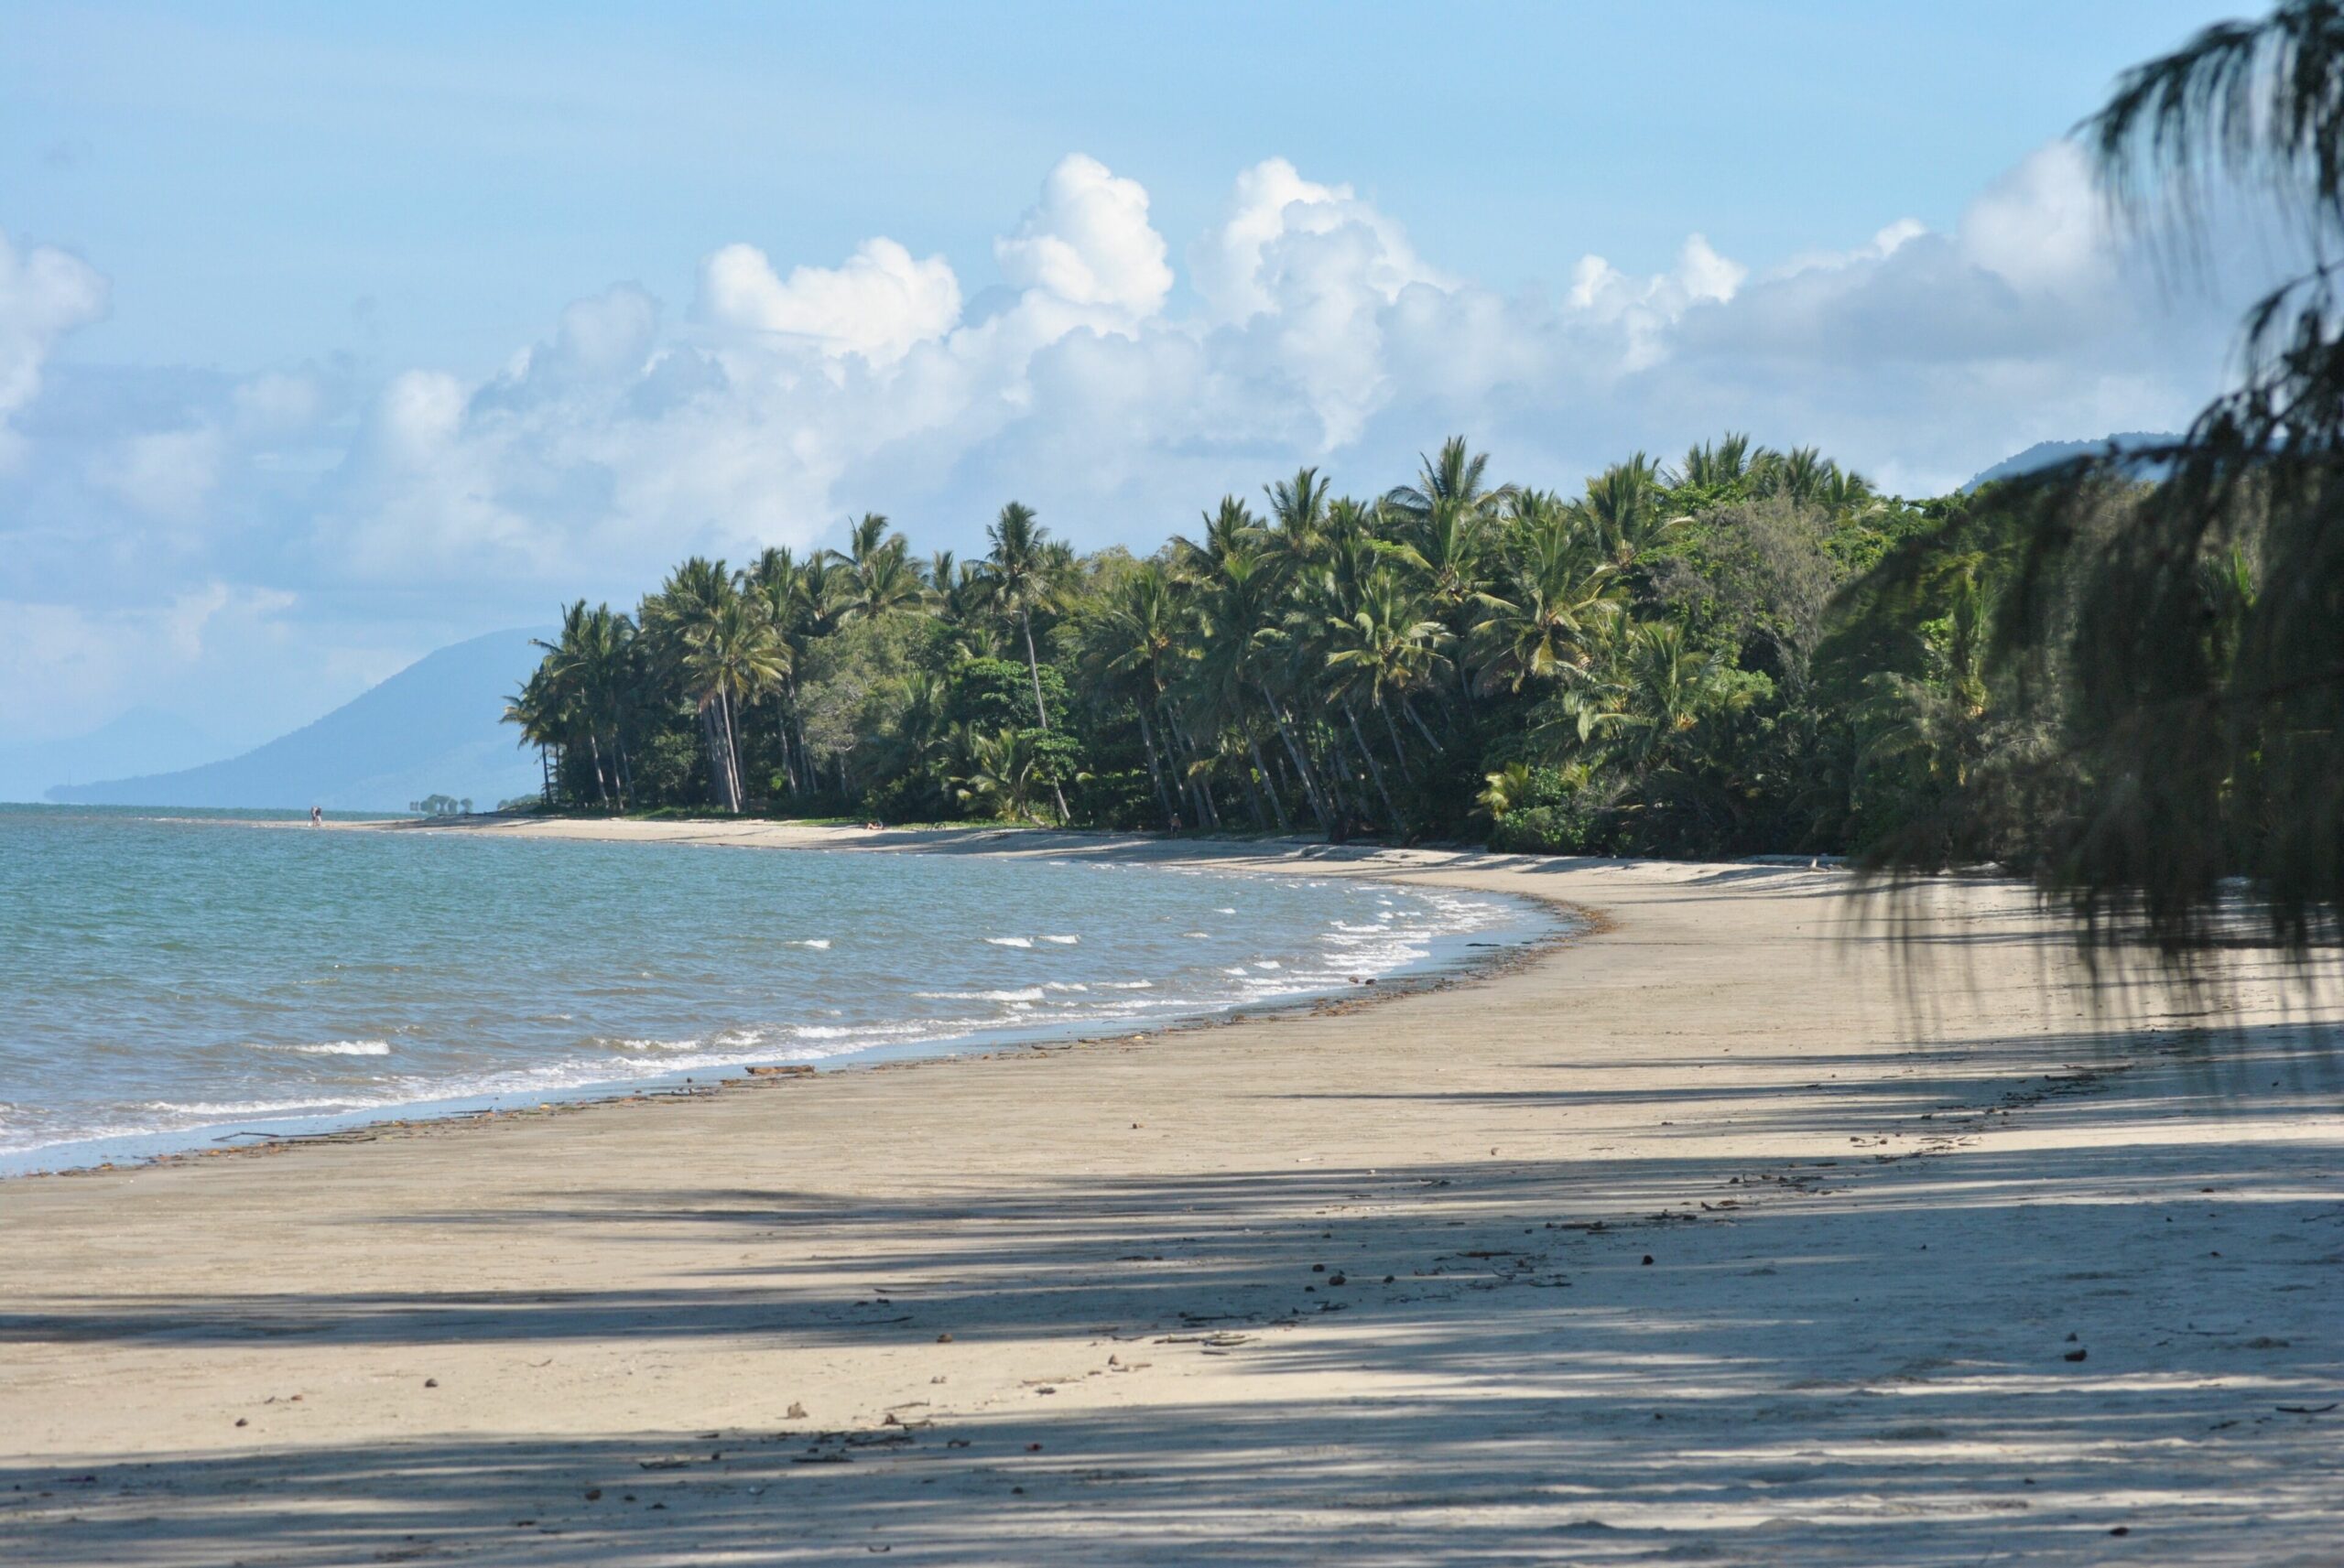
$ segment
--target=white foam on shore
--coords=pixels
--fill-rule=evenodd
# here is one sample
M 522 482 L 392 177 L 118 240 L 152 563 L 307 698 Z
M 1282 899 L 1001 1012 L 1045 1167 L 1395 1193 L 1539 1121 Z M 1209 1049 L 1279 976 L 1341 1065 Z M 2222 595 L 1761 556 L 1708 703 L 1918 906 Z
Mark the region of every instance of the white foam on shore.
M 367 1102 L 341 1099 L 305 1099 L 286 1101 L 179 1102 L 163 1100 L 141 1102 L 136 1108 L 201 1117 L 237 1117 L 294 1112 L 336 1112 L 358 1108 Z
M 984 1000 L 1009 1002 L 1028 1002 L 1042 1000 L 1045 991 L 1039 987 L 1011 989 L 998 989 L 966 991 L 920 991 L 913 994 L 922 1000 Z
M 391 1048 L 387 1042 L 377 1040 L 342 1040 L 310 1044 L 277 1044 L 255 1043 L 253 1048 L 320 1055 L 379 1057 L 388 1055 Z

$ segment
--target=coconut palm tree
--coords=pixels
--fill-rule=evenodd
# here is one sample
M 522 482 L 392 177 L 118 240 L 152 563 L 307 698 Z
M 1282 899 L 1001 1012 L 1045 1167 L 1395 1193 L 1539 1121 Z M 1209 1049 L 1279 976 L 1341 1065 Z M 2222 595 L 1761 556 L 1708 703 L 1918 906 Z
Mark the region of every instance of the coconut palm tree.
M 910 559 L 908 541 L 899 533 L 888 534 L 888 521 L 883 514 L 867 513 L 851 527 L 849 550 L 830 557 L 842 570 L 844 580 L 837 600 L 837 615 L 841 622 L 856 620 L 877 622 L 920 606 L 928 591 L 917 565 Z
M 1036 806 L 1042 783 L 1037 749 L 1023 730 L 1005 730 L 993 736 L 969 732 L 962 737 L 966 773 L 957 779 L 957 797 L 965 803 L 984 805 L 997 816 L 1013 820 L 1045 821 Z
M 1622 598 L 1614 567 L 1584 518 L 1549 494 L 1532 490 L 1516 498 L 1514 529 L 1502 581 L 1474 595 L 1479 616 L 1469 640 L 1469 653 L 1483 684 L 1519 692 L 1528 683 L 1557 682 L 1585 676 L 1600 624 L 1621 612 Z
M 1606 683 L 1566 693 L 1560 709 L 1582 744 L 1591 744 L 1598 760 L 1633 778 L 1649 773 L 1672 744 L 1713 712 L 1748 703 L 1749 688 L 1733 681 L 1730 658 L 1687 646 L 1683 627 L 1672 621 L 1633 623 L 1622 636 L 1612 673 Z
M 534 744 L 540 752 L 544 803 L 549 807 L 556 804 L 552 753 L 559 748 L 563 731 L 559 712 L 559 701 L 542 663 L 505 704 L 501 721 L 518 726 L 523 744 Z
M 1459 435 L 1445 440 L 1437 458 L 1420 456 L 1420 472 L 1416 483 L 1394 488 L 1384 498 L 1387 504 L 1405 518 L 1419 518 L 1429 513 L 1438 503 L 1447 502 L 1481 517 L 1493 513 L 1510 494 L 1510 486 L 1489 491 L 1482 485 L 1489 457 L 1471 452 L 1465 437 Z
M 1187 616 L 1168 572 L 1152 561 L 1119 580 L 1110 590 L 1103 611 L 1085 627 L 1085 656 L 1105 687 L 1119 691 L 1132 702 L 1140 729 L 1147 768 L 1168 828 L 1176 816 L 1151 715 L 1158 711 L 1172 683 Z
M 736 718 L 740 708 L 776 690 L 790 667 L 790 651 L 769 617 L 740 593 L 729 591 L 711 600 L 694 600 L 678 619 L 677 633 L 682 649 L 677 662 L 686 693 L 701 711 L 711 737 L 711 774 L 718 783 L 721 805 L 728 811 L 739 813 L 745 804 Z
M 606 603 L 590 610 L 582 599 L 565 608 L 559 639 L 551 643 L 537 641 L 535 644 L 547 652 L 542 669 L 563 708 L 584 736 L 601 804 L 626 806 L 627 781 L 624 738 L 626 710 L 635 682 L 633 624 L 624 614 L 614 613 Z M 604 754 L 604 739 L 609 741 L 609 757 Z
M 1616 565 L 1629 567 L 1676 534 L 1690 520 L 1667 508 L 1658 465 L 1640 451 L 1628 461 L 1614 465 L 1589 481 L 1579 509 L 1597 531 Z
M 1767 452 L 1753 471 L 1757 490 L 1761 494 L 1778 495 L 1798 503 L 1812 503 L 1820 500 L 1838 468 L 1816 448 L 1808 445 L 1779 453 Z
M 1689 448 L 1678 470 L 1662 476 L 1669 489 L 1718 490 L 1742 480 L 1747 475 L 1752 449 L 1750 438 L 1745 434 L 1729 431 L 1715 444 L 1705 442 Z
M 1015 619 L 1025 643 L 1039 728 L 1046 731 L 1052 729 L 1038 673 L 1038 652 L 1033 630 L 1034 614 L 1054 608 L 1058 601 L 1065 565 L 1064 553 L 1055 550 L 1031 509 L 1013 501 L 1005 505 L 986 534 L 991 547 L 982 568 L 984 591 L 994 609 Z

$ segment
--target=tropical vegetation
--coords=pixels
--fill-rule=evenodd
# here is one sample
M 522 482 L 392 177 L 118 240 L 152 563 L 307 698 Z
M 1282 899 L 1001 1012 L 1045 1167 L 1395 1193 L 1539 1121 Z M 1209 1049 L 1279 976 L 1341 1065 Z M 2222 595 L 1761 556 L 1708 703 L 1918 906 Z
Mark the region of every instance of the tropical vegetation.
M 884 516 L 862 516 L 838 550 L 682 563 L 631 611 L 575 603 L 506 715 L 547 754 L 550 795 L 574 810 L 682 807 L 903 820 L 988 819 L 1113 827 L 1495 841 L 1519 849 L 1700 854 L 1837 851 L 1886 841 L 1938 815 L 1939 797 L 1970 770 L 1989 705 L 1977 686 L 1977 571 L 1891 596 L 1860 591 L 1875 562 L 1956 515 L 1995 516 L 1992 493 L 1914 504 L 1887 495 L 1810 447 L 1774 450 L 1731 433 L 1663 463 L 1639 453 L 1568 493 L 1495 480 L 1467 439 L 1448 439 L 1407 482 L 1366 497 L 1342 495 L 1314 468 L 1219 502 L 1152 554 L 1075 551 L 1022 503 L 1003 506 L 981 557 L 920 557 Z M 1991 852 L 1953 837 L 1948 854 Z

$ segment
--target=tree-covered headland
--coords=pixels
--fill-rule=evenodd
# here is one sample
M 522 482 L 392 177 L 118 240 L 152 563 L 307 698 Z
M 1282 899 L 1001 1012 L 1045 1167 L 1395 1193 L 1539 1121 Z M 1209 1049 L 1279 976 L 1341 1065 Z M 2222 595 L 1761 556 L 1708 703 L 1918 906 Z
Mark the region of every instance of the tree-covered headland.
M 1945 859 L 1990 859 L 2005 846 L 1956 806 L 1967 781 L 2024 736 L 1983 661 L 1983 620 L 2019 552 L 1967 544 L 1893 589 L 1870 587 L 1884 559 L 1927 549 L 1957 518 L 1990 538 L 2022 523 L 1994 491 L 1916 504 L 1891 498 L 1810 448 L 1774 451 L 1731 434 L 1664 464 L 1638 454 L 1568 494 L 1496 479 L 1463 438 L 1446 441 L 1409 482 L 1362 500 L 1309 469 L 1218 503 L 1152 554 L 1073 552 L 1020 504 L 1004 506 L 981 557 L 919 557 L 884 517 L 863 516 L 841 549 L 801 557 L 778 548 L 743 567 L 689 559 L 629 612 L 577 603 L 510 713 L 526 739 L 547 748 L 557 801 L 574 809 L 682 806 L 904 820 L 1009 819 L 1121 828 L 1298 832 L 1488 842 L 1525 850 L 1699 855 L 1839 851 L 1934 839 Z

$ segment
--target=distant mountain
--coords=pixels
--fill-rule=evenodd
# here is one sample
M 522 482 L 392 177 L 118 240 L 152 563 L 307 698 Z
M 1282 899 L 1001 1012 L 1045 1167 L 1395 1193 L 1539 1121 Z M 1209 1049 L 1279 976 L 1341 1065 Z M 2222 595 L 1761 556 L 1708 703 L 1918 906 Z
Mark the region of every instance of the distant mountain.
M 2174 433 L 2124 432 L 2092 440 L 2040 442 L 1980 472 L 1962 488 L 1967 493 L 1987 483 L 2036 472 L 2076 459 L 2102 455 L 2113 447 L 2119 453 L 2172 444 L 2182 438 Z M 2162 478 L 2165 464 L 2145 460 L 2132 466 L 2138 479 Z
M 86 734 L 31 744 L 0 747 L 0 801 L 39 801 L 49 788 L 130 774 L 186 768 L 214 757 L 228 749 L 183 717 L 150 708 L 136 708 L 98 729 Z
M 322 718 L 240 756 L 179 771 L 49 789 L 48 799 L 77 804 L 299 809 L 315 804 L 338 810 L 403 810 L 413 801 L 435 793 L 472 799 L 481 808 L 539 789 L 537 757 L 518 746 L 518 731 L 501 721 L 503 702 L 538 662 L 528 630 L 490 633 L 439 650 Z

